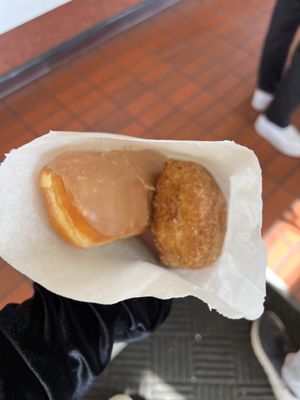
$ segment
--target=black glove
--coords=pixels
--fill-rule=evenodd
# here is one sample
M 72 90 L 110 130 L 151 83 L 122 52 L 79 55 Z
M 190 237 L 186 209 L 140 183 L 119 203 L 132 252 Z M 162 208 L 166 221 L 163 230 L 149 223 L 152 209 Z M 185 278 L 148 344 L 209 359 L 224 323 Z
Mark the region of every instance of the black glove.
M 113 343 L 117 341 L 131 341 L 141 339 L 147 336 L 162 323 L 170 311 L 171 301 L 152 298 L 131 299 L 112 305 L 100 305 L 70 300 L 54 294 L 35 283 L 35 294 L 32 298 L 19 305 L 12 304 L 5 307 L 0 313 L 0 400 L 41 400 L 45 399 L 58 400 L 80 399 L 89 388 L 95 378 L 103 371 L 110 359 Z

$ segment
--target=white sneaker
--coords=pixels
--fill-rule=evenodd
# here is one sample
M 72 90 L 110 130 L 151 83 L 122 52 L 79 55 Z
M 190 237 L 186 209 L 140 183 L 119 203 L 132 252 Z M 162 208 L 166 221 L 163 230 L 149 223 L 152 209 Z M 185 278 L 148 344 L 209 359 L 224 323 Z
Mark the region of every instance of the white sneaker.
M 260 115 L 257 119 L 255 123 L 255 128 L 258 134 L 266 140 L 272 145 L 280 152 L 286 155 L 293 157 L 300 157 L 300 133 L 297 128 L 290 124 L 288 127 L 283 128 L 277 125 L 272 122 L 264 115 Z
M 259 320 L 255 321 L 252 325 L 251 332 L 251 343 L 255 354 L 267 375 L 275 396 L 276 400 L 299 400 L 299 398 L 291 392 L 281 376 L 282 367 L 286 356 L 290 351 L 293 351 L 293 347 L 290 341 L 285 328 L 282 322 L 277 315 L 270 311 L 266 311 Z
M 254 109 L 259 112 L 263 112 L 267 109 L 274 98 L 274 95 L 264 91 L 260 89 L 256 89 L 253 95 L 252 101 L 251 104 Z
M 119 395 L 116 395 L 112 397 L 109 399 L 107 400 L 132 400 L 132 398 L 126 395 L 122 394 L 117 394 Z

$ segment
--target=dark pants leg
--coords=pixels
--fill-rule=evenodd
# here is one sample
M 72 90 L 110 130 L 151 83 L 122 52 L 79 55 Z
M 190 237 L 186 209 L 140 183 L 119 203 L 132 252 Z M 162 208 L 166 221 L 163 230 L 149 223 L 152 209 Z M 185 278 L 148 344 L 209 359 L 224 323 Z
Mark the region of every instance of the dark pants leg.
M 258 86 L 263 90 L 270 93 L 274 93 L 277 85 L 280 81 L 290 46 L 300 23 L 300 0 L 277 0 L 276 6 L 275 6 L 268 33 L 266 37 L 260 64 L 259 73 Z
M 267 118 L 276 124 L 282 127 L 287 127 L 290 123 L 290 118 L 292 113 L 300 103 L 300 42 L 294 54 L 291 65 L 279 84 L 276 90 L 274 99 L 266 113 Z

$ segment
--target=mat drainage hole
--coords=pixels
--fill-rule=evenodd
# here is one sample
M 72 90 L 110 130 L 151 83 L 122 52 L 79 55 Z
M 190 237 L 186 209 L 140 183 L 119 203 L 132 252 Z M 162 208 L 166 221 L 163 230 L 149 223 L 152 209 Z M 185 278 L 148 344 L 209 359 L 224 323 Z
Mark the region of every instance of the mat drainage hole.
M 196 333 L 194 337 L 196 342 L 200 342 L 202 339 L 202 335 L 200 333 Z

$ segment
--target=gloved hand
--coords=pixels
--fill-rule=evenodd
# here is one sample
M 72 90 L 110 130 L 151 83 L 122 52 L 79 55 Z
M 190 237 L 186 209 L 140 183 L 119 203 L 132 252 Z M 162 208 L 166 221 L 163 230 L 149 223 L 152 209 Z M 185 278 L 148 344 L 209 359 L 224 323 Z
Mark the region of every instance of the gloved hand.
M 35 293 L 32 298 L 19 305 L 12 304 L 5 307 L 0 313 L 0 400 L 22 400 L 79 400 L 92 384 L 94 379 L 103 371 L 110 359 L 113 343 L 117 341 L 131 341 L 145 338 L 162 323 L 170 311 L 171 301 L 152 298 L 131 299 L 112 305 L 101 305 L 76 301 L 53 294 L 39 285 L 34 284 Z

